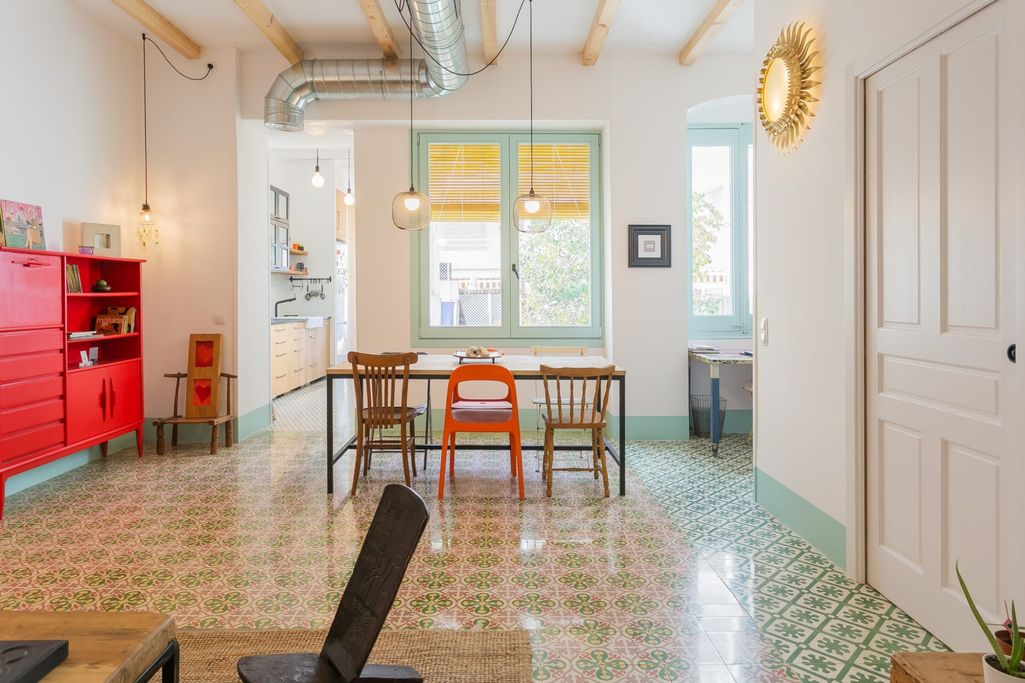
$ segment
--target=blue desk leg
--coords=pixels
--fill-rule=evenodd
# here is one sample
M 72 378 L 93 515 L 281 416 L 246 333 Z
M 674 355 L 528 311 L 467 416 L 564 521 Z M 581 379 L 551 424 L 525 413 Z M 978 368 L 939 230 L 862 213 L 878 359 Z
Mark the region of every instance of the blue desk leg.
M 718 455 L 719 443 L 721 438 L 720 429 L 720 384 L 719 369 L 718 365 L 710 365 L 711 397 L 710 415 L 711 419 L 710 430 L 713 455 Z

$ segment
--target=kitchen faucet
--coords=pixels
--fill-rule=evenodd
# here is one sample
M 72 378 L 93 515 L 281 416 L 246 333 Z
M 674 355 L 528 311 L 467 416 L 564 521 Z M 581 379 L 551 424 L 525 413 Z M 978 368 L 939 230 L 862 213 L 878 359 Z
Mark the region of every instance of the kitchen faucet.
M 274 307 L 274 318 L 280 317 L 278 308 L 282 304 L 296 301 L 296 297 L 293 297 L 275 302 Z

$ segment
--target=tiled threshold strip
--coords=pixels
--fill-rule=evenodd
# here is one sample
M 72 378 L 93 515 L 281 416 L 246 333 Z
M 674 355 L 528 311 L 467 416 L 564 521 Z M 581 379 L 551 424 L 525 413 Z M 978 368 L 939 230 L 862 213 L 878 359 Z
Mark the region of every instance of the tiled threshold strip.
M 944 645 L 870 586 L 855 583 L 816 550 L 754 502 L 751 448 L 744 436 L 726 436 L 718 457 L 712 456 L 708 440 L 693 439 L 687 442 L 640 442 L 633 445 L 632 474 L 644 482 L 652 495 L 665 509 L 669 518 L 726 584 L 756 624 L 763 643 L 784 661 L 790 675 L 804 682 L 839 681 L 846 683 L 888 682 L 891 656 L 894 652 L 918 650 L 946 650 Z

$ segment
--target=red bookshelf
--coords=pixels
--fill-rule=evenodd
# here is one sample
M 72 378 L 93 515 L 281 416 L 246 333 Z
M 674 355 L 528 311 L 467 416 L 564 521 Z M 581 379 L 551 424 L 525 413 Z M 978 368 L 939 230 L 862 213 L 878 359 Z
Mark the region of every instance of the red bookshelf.
M 9 477 L 98 444 L 105 448 L 109 439 L 134 431 L 141 458 L 143 412 L 141 260 L 0 248 L 0 447 L 0 514 L 2 518 L 4 486 Z M 94 329 L 95 318 L 113 306 L 136 308 L 135 328 L 128 333 L 69 340 L 68 333 Z M 83 292 L 68 293 L 67 266 L 77 266 Z M 98 357 L 94 365 L 81 367 L 81 352 L 96 346 Z M 87 291 L 101 278 L 113 288 L 110 292 Z

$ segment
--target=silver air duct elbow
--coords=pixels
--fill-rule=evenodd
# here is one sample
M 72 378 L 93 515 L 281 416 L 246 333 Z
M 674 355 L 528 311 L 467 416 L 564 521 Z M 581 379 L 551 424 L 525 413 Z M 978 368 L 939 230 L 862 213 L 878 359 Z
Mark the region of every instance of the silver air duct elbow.
M 429 58 L 420 60 L 303 60 L 280 73 L 265 97 L 265 125 L 278 130 L 299 131 L 303 130 L 305 108 L 311 102 L 322 99 L 408 99 L 411 84 L 415 98 L 440 97 L 460 89 L 467 79 L 468 63 L 463 24 L 459 0 L 408 0 L 413 28 Z

